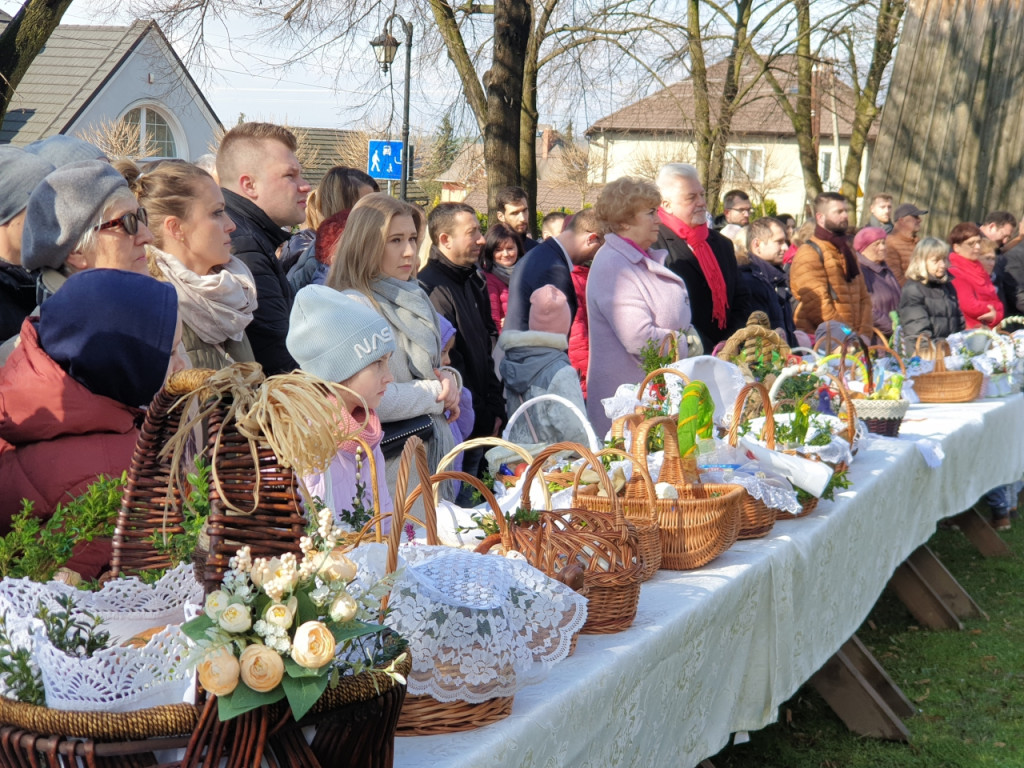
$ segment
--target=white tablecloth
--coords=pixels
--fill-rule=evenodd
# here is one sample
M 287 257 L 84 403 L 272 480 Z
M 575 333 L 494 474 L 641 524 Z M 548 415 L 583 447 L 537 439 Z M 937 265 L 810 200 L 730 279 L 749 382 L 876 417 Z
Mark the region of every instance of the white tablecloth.
M 780 520 L 766 538 L 740 542 L 706 568 L 687 572 L 661 571 L 642 588 L 637 620 L 627 632 L 604 636 L 581 635 L 576 654 L 555 667 L 545 682 L 516 694 L 511 717 L 491 726 L 460 734 L 396 739 L 396 768 L 503 766 L 515 767 L 694 766 L 726 745 L 732 732 L 759 729 L 775 721 L 779 707 L 860 627 L 897 565 L 931 536 L 939 519 L 962 512 L 993 486 L 1019 479 L 1024 463 L 1024 399 L 1019 394 L 1009 399 L 947 406 L 913 406 L 898 440 L 874 439 L 863 446 L 850 471 L 854 487 L 807 518 Z M 941 467 L 930 469 L 913 440 L 923 437 L 938 442 L 945 457 Z

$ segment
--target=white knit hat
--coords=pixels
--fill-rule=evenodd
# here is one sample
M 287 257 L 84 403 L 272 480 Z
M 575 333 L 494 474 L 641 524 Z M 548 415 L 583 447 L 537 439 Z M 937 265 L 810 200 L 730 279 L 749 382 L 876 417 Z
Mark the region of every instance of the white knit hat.
M 310 285 L 301 289 L 296 296 L 290 317 L 290 324 L 286 340 L 288 350 L 303 370 L 327 381 L 339 383 L 350 378 L 366 367 L 395 350 L 395 344 L 392 329 L 384 318 L 361 302 L 343 293 L 323 285 Z

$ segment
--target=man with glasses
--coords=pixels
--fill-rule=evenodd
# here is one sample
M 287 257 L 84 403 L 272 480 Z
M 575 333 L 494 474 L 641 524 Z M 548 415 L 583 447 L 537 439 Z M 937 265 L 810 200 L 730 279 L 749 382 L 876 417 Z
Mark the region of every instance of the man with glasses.
M 738 189 L 734 189 L 727 192 L 723 199 L 723 224 L 722 229 L 726 225 L 734 225 L 737 230 L 749 224 L 752 208 L 750 199 L 747 193 Z
M 311 187 L 302 175 L 302 169 L 296 157 L 297 139 L 287 128 L 267 123 L 242 123 L 231 129 L 222 139 L 217 154 L 217 173 L 222 186 L 227 210 L 236 227 L 231 236 L 235 255 L 248 266 L 254 277 L 257 292 L 258 306 L 246 331 L 256 360 L 268 375 L 289 372 L 298 367 L 285 344 L 294 294 L 277 257 L 278 249 L 290 238 L 287 228 L 304 223 L 306 199 Z

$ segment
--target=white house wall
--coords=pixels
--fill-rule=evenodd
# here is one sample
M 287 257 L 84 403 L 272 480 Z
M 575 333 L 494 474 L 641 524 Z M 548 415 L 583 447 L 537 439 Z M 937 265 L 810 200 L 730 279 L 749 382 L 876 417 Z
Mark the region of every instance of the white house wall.
M 130 109 L 142 106 L 155 106 L 167 119 L 173 131 L 178 157 L 192 161 L 210 151 L 215 144 L 218 127 L 215 115 L 209 110 L 159 35 L 151 30 L 65 132 L 74 134 L 117 121 Z
M 653 178 L 659 166 L 668 162 L 696 162 L 696 147 L 693 141 L 666 138 L 662 136 L 614 133 L 609 132 L 590 136 L 590 165 L 595 183 L 605 183 L 625 175 L 638 175 Z M 735 186 L 752 193 L 756 203 L 762 197 L 775 200 L 778 212 L 789 213 L 802 220 L 804 204 L 804 188 L 797 141 L 794 137 L 760 136 L 733 137 L 729 144 L 730 148 L 761 150 L 765 160 L 762 178 L 758 181 L 737 178 L 723 180 L 723 192 Z M 865 188 L 870 154 L 870 148 L 866 153 L 861 175 L 861 188 Z M 822 137 L 822 149 L 831 149 L 831 137 Z M 843 142 L 841 161 L 845 161 L 848 147 Z

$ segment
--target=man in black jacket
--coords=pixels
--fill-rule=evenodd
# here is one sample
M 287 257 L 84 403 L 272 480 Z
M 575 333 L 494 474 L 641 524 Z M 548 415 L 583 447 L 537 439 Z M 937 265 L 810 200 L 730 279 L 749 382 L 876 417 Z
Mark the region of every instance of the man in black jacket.
M 290 237 L 286 228 L 304 222 L 306 201 L 311 186 L 303 179 L 301 167 L 296 157 L 297 139 L 287 128 L 267 123 L 242 123 L 231 129 L 222 139 L 217 156 L 217 171 L 223 189 L 227 212 L 237 227 L 231 235 L 234 254 L 248 266 L 254 277 L 258 303 L 252 321 L 246 330 L 256 361 L 260 363 L 267 375 L 289 372 L 298 367 L 287 350 L 285 342 L 294 295 L 277 257 L 278 248 Z
M 656 182 L 662 195 L 660 236 L 654 247 L 669 251 L 664 265 L 684 279 L 689 296 L 693 325 L 699 333 L 705 351 L 710 354 L 716 344 L 731 335 L 736 326 L 744 326 L 746 318 L 731 318 L 729 308 L 733 304 L 738 278 L 738 269 L 733 246 L 729 240 L 708 227 L 705 192 L 695 166 L 681 163 L 671 163 L 662 167 Z
M 750 224 L 747 233 L 747 245 L 749 261 L 749 274 L 760 281 L 770 290 L 773 301 L 770 307 L 765 309 L 774 330 L 783 330 L 784 338 L 790 346 L 799 345 L 802 340 L 797 338 L 793 314 L 793 299 L 789 286 L 788 276 L 783 270 L 783 256 L 787 248 L 785 228 L 781 221 L 770 217 L 763 217 Z
M 478 258 L 485 243 L 474 209 L 463 203 L 441 203 L 432 210 L 428 218 L 428 227 L 432 245 L 428 263 L 418 274 L 419 281 L 438 313 L 444 316 L 457 330 L 455 345 L 451 353 L 451 361 L 472 394 L 475 419 L 473 430 L 469 437 L 497 435 L 505 418 L 505 405 L 501 385 L 495 373 L 492 351 L 498 335 L 491 313 L 485 282 L 477 269 Z M 464 464 L 467 472 L 475 473 L 477 467 Z
M 506 312 L 504 329 L 525 331 L 529 329 L 530 298 L 535 290 L 546 285 L 553 285 L 566 296 L 573 320 L 577 311 L 577 298 L 571 272 L 574 266 L 591 261 L 604 241 L 594 208 L 588 208 L 575 215 L 568 221 L 568 225 L 559 235 L 546 239 L 516 264 L 509 283 L 508 304 Z
M 495 215 L 498 221 L 504 224 L 517 233 L 523 240 L 524 253 L 528 253 L 540 243 L 532 238 L 533 233 L 529 218 L 529 202 L 525 191 L 521 187 L 509 186 L 498 189 L 496 204 L 497 208 Z

